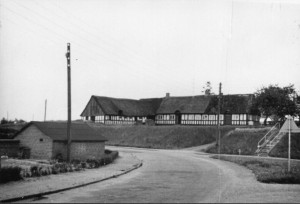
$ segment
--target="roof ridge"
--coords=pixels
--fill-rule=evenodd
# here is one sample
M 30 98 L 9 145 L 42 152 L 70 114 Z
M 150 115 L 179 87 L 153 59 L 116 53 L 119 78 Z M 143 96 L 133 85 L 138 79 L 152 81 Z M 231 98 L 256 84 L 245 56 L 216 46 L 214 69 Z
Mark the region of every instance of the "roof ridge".
M 140 99 L 136 99 L 122 98 L 117 98 L 104 96 L 100 96 L 92 95 L 93 97 L 100 98 L 114 99 L 117 100 L 130 100 L 137 101 Z

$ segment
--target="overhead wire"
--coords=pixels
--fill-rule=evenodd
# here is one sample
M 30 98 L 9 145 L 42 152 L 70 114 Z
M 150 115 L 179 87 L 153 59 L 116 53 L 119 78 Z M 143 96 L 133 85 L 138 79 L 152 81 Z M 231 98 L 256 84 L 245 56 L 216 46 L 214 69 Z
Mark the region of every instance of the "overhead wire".
M 147 63 L 154 64 L 154 66 L 158 67 L 157 63 L 156 63 L 152 61 L 148 60 L 148 58 L 143 57 L 137 54 L 136 53 L 136 52 L 125 46 L 124 45 L 122 41 L 119 41 L 115 39 L 112 39 L 109 41 L 110 43 L 107 42 L 102 40 L 102 39 L 97 38 L 98 42 L 99 40 L 102 41 L 104 43 L 109 44 L 112 43 L 113 42 L 117 42 L 118 48 L 118 49 L 121 48 L 125 50 L 127 54 L 128 53 L 132 53 L 130 54 L 133 55 L 128 57 L 131 58 L 133 56 L 137 58 L 139 59 L 137 60 L 142 60 L 146 62 Z M 61 10 L 68 13 L 68 15 L 72 16 L 71 20 L 72 19 L 75 19 L 80 22 L 84 23 L 81 19 L 67 11 L 68 10 L 62 10 L 62 8 L 61 7 L 56 5 L 55 2 L 52 2 L 52 5 Z M 153 69 L 153 66 L 151 66 L 151 72 L 155 72 L 157 73 L 152 76 L 157 77 L 157 74 L 161 74 L 161 72 L 156 71 L 158 70 Z M 170 67 L 167 65 L 165 65 L 163 69 L 167 70 L 170 72 L 174 71 L 173 70 L 167 67 Z M 182 83 L 181 82 L 180 77 L 177 78 L 180 78 L 174 81 L 178 84 Z M 91 26 L 89 26 L 89 24 L 84 24 L 90 28 L 88 29 L 95 29 Z M 109 35 L 107 35 L 107 38 L 109 38 Z M 93 35 L 93 33 L 89 33 L 92 35 Z M 135 60 L 134 62 L 136 62 Z M 143 65 L 145 65 L 144 63 Z M 182 86 L 181 87 L 182 89 Z
M 47 30 L 54 33 L 62 39 L 65 40 L 68 38 L 66 37 L 61 35 L 54 31 L 49 29 L 45 26 L 41 24 L 39 24 L 33 21 L 29 18 L 23 15 L 19 14 L 12 10 L 6 7 L 6 8 L 12 12 L 18 14 L 16 15 L 20 15 L 26 19 L 31 22 L 33 22 L 37 25 L 42 27 Z M 40 14 L 34 11 L 32 12 L 39 16 L 56 25 L 66 30 L 65 28 L 55 22 L 54 22 L 48 18 L 46 18 Z M 108 60 L 114 63 L 116 63 L 120 66 L 124 66 L 124 64 L 122 64 L 119 62 L 115 60 L 110 59 L 106 57 L 106 60 Z M 15 2 L 13 2 L 24 8 L 31 11 L 33 10 L 29 8 L 19 4 Z M 86 46 L 82 44 L 77 42 L 77 44 L 81 46 L 82 47 L 84 47 L 89 50 L 90 49 L 91 49 L 90 47 L 86 47 Z M 95 46 L 95 43 L 90 41 L 87 41 L 96 47 L 98 50 L 99 46 Z M 133 73 L 129 73 L 132 75 L 137 75 L 135 76 L 140 77 L 140 74 Z M 150 72 L 150 75 L 154 76 L 152 77 L 157 77 L 156 75 Z M 105 58 L 102 52 L 100 55 Z M 138 69 L 141 73 L 143 71 L 139 69 Z M 95 51 L 94 51 L 91 53 L 95 54 Z M 165 85 L 165 83 L 162 83 L 160 84 Z M 90 57 L 90 52 L 88 56 Z M 144 63 L 143 66 L 145 66 L 146 65 Z M 182 86 L 180 86 L 178 87 L 182 88 Z M 146 74 L 149 76 L 149 73 Z M 82 39 L 81 35 L 80 38 Z M 132 63 L 136 63 L 136 60 L 135 62 Z M 69 29 L 68 32 L 70 32 Z M 87 40 L 85 39 L 84 39 L 82 40 Z M 148 65 L 147 65 L 146 66 L 150 66 Z M 78 37 L 77 35 L 76 37 Z M 94 60 L 96 60 L 95 58 Z
M 15 2 L 13 2 L 24 8 L 34 13 L 42 18 L 46 19 L 48 21 L 53 23 L 63 29 L 65 29 L 63 26 L 60 25 L 55 22 L 54 22 L 48 18 L 46 18 L 43 16 L 42 16 L 38 13 L 29 8 L 24 6 L 25 5 L 21 5 Z M 94 45 L 98 43 L 96 43 L 92 42 L 81 37 L 82 36 L 77 35 L 78 38 L 78 36 L 83 40 L 85 40 L 91 43 L 92 45 L 97 47 L 98 48 L 100 47 L 98 46 Z M 135 70 L 134 75 L 138 76 L 139 78 L 140 76 L 140 74 L 136 73 L 136 71 L 141 73 L 142 75 L 142 70 L 138 69 L 139 70 Z M 112 60 L 106 57 L 105 56 L 106 60 L 110 60 L 111 62 L 118 63 L 118 61 Z M 151 74 L 153 77 L 157 77 L 158 76 L 150 72 L 150 76 Z M 138 61 L 134 61 L 130 64 L 133 64 L 137 62 Z M 119 63 L 119 65 L 123 66 L 124 65 Z M 66 29 L 69 32 L 71 32 L 71 31 Z M 136 64 L 139 66 L 140 66 L 142 65 Z M 141 66 L 145 66 L 145 64 L 144 64 Z M 81 29 L 79 30 L 84 30 L 82 29 Z M 101 48 L 103 49 L 102 46 Z M 147 73 L 148 74 L 149 76 L 149 73 Z M 103 55 L 102 56 L 103 58 Z

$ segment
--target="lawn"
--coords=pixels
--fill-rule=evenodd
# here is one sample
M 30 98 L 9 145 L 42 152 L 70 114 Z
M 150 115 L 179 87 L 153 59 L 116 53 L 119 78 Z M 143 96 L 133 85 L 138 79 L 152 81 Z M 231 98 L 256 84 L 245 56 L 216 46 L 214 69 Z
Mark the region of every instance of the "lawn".
M 104 126 L 96 126 L 95 124 L 94 128 L 102 135 L 104 136 L 109 140 L 105 143 L 109 145 L 123 146 L 140 147 L 147 148 L 170 149 L 176 149 L 202 145 L 211 143 L 216 140 L 217 130 L 216 126 L 183 126 L 179 125 L 165 126 L 156 126 L 138 125 L 126 126 L 122 125 Z M 225 135 L 230 131 L 234 129 L 234 127 L 221 127 L 221 135 Z
M 221 146 L 220 150 L 221 154 L 234 154 L 238 155 L 240 150 L 242 155 L 255 155 L 255 151 L 257 150 L 257 145 L 259 140 L 269 131 L 271 127 L 262 127 L 260 128 L 237 128 L 233 131 L 228 134 L 221 139 Z M 288 134 L 286 134 L 280 141 L 272 150 L 269 154 L 269 156 L 274 157 L 288 158 Z M 291 159 L 300 159 L 300 133 L 296 133 L 291 135 Z M 208 153 L 217 153 L 218 151 L 217 147 L 215 146 L 207 150 Z
M 220 152 L 223 154 L 239 154 L 239 150 L 240 150 L 242 155 L 254 155 L 256 150 L 257 150 L 257 144 L 260 139 L 270 130 L 270 127 L 264 127 L 262 128 L 237 128 L 229 134 L 224 137 L 221 139 L 221 143 Z M 207 150 L 208 153 L 215 153 L 219 152 L 217 147 L 213 147 Z
M 255 175 L 257 180 L 264 183 L 269 183 L 292 184 L 300 184 L 300 160 L 291 160 L 291 170 L 292 171 L 288 172 L 288 159 L 282 159 L 267 157 L 257 157 L 225 155 L 220 155 L 220 159 L 226 161 L 233 162 L 246 167 L 251 170 Z M 219 155 L 214 155 L 211 157 L 217 159 Z

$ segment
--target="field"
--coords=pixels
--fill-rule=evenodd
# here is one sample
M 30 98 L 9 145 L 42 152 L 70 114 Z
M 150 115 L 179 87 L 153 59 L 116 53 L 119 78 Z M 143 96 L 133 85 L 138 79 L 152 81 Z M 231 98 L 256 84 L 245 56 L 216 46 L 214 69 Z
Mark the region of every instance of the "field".
M 211 143 L 216 140 L 217 130 L 215 126 L 209 126 L 205 127 L 197 126 L 154 126 L 140 125 L 124 126 L 120 125 L 108 126 L 98 126 L 94 125 L 98 132 L 109 140 L 105 143 L 108 145 L 125 146 L 138 147 L 149 148 L 168 149 L 172 149 L 183 148 L 202 145 Z M 230 131 L 234 129 L 234 127 L 221 127 L 221 135 L 225 135 Z
M 292 171 L 288 172 L 288 163 L 287 159 L 281 159 L 266 157 L 257 157 L 225 155 L 220 155 L 220 159 L 223 160 L 233 162 L 246 167 L 251 170 L 255 175 L 257 180 L 264 183 L 270 183 L 293 184 L 300 184 L 300 160 L 291 160 L 291 170 Z M 211 157 L 216 159 L 219 157 L 216 155 Z

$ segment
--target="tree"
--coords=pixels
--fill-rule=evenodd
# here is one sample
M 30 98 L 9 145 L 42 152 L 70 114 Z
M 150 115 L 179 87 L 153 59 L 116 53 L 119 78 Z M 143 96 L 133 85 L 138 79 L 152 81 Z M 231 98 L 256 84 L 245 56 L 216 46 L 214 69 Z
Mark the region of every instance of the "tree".
M 2 118 L 0 123 L 3 124 L 7 124 L 8 122 L 4 117 Z
M 265 116 L 264 124 L 266 125 L 267 118 L 271 116 L 277 120 L 283 120 L 286 114 L 287 115 L 295 116 L 300 113 L 299 112 L 299 111 L 294 100 L 296 93 L 294 86 L 295 85 L 291 85 L 284 87 L 280 88 L 277 84 L 275 85 L 270 85 L 267 87 L 263 87 L 260 89 L 255 93 L 256 97 L 254 106 Z
M 205 93 L 205 95 L 214 95 L 214 93 L 212 91 L 211 82 L 209 81 L 207 81 L 205 85 L 204 87 L 203 85 L 203 91 L 201 91 Z

